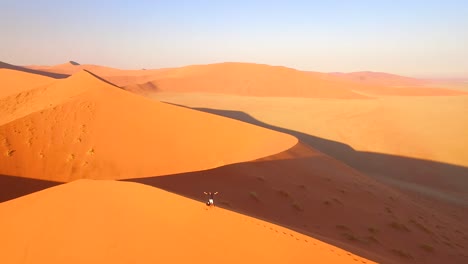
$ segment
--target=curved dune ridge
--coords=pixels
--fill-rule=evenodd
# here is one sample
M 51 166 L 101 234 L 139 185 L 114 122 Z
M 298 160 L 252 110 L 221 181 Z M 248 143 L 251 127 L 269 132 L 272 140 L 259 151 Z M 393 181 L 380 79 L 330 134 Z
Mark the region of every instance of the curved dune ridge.
M 82 71 L 66 79 L 59 80 L 35 94 L 48 103 L 47 107 L 33 112 L 0 127 L 0 174 L 59 181 L 66 181 L 83 178 L 104 179 L 114 179 L 162 175 L 186 171 L 200 170 L 237 162 L 247 161 L 282 151 L 296 144 L 297 139 L 292 136 L 221 117 L 146 99 L 119 89 L 100 80 L 88 72 Z
M 254 119 L 260 117 L 267 123 L 287 118 L 286 127 L 297 121 L 329 135 L 348 136 L 379 146 L 369 135 L 391 135 L 389 144 L 405 137 L 401 129 L 382 131 L 401 115 L 410 115 L 417 119 L 428 116 L 383 108 L 393 115 L 374 115 L 364 123 L 357 121 L 381 101 L 404 100 L 408 103 L 428 99 L 403 97 L 372 100 L 353 91 L 369 95 L 387 89 L 407 89 L 337 79 L 330 74 L 301 72 L 288 68 L 254 64 L 225 63 L 149 71 L 108 70 L 107 76 L 80 70 L 68 78 L 49 82 L 27 89 L 28 83 L 0 99 L 0 184 L 9 190 L 0 196 L 3 201 L 64 182 L 80 179 L 125 179 L 157 187 L 153 188 L 133 183 L 79 180 L 0 204 L 0 245 L 8 254 L 0 255 L 0 263 L 20 263 L 32 258 L 40 263 L 71 262 L 190 262 L 197 261 L 279 263 L 371 263 L 345 250 L 382 263 L 465 263 L 468 234 L 465 207 L 432 199 L 382 183 L 304 144 L 295 137 L 226 118 L 148 99 L 125 91 L 111 84 L 131 83 L 124 88 L 140 94 L 173 89 L 192 92 L 200 88 L 214 89 L 224 93 L 256 96 L 247 98 L 249 106 L 267 99 L 246 121 L 276 129 Z M 294 98 L 294 116 L 304 104 L 314 108 L 312 114 L 299 115 L 294 119 L 280 102 L 286 98 L 262 98 L 258 96 L 276 96 L 275 88 L 300 97 L 334 98 L 338 100 Z M 159 188 L 201 201 L 204 197 L 203 191 L 220 190 L 217 205 L 263 219 L 269 223 L 216 208 L 212 211 L 201 203 L 167 193 Z M 233 103 L 219 95 L 200 99 L 215 109 L 238 109 L 240 100 Z M 74 70 L 90 67 L 71 62 L 53 67 Z M 313 93 L 303 96 L 310 86 L 295 85 L 302 80 L 316 84 Z M 377 128 L 364 139 L 358 132 L 366 125 Z M 273 105 L 277 111 L 271 120 L 264 119 L 263 112 Z M 352 130 L 340 128 L 340 119 L 356 122 Z M 274 86 L 288 78 L 290 86 Z M 319 242 L 311 237 L 319 238 L 342 249 Z M 436 121 L 435 109 L 425 112 Z M 244 120 L 240 114 L 250 113 L 233 112 L 234 118 Z M 451 102 L 462 97 L 439 97 Z M 413 132 L 414 123 L 402 124 Z M 336 152 L 349 153 L 335 144 Z M 337 108 L 324 108 L 320 104 L 332 104 Z M 146 78 L 156 81 L 139 83 Z M 438 130 L 427 135 L 430 140 Z M 296 133 L 302 140 L 311 139 Z M 416 154 L 422 150 L 410 148 Z M 56 259 L 50 260 L 52 250 Z M 253 86 L 245 86 L 253 80 Z
M 280 153 L 249 162 L 228 165 L 208 170 L 176 174 L 165 177 L 142 178 L 128 180 L 150 185 L 199 200 L 204 199 L 203 191 L 214 190 L 221 192 L 215 201 L 221 206 L 294 229 L 380 263 L 419 263 L 436 264 L 446 261 L 450 263 L 464 263 L 463 259 L 468 257 L 464 252 L 467 242 L 468 229 L 464 221 L 468 215 L 464 208 L 426 201 L 385 185 L 366 175 L 362 174 L 338 161 L 315 150 L 302 143 L 299 143 L 292 148 Z
M 19 199 L 0 204 L 0 231 L 1 263 L 88 263 L 200 263 L 204 262 L 227 263 L 305 263 L 309 262 L 332 263 L 375 263 L 315 239 L 273 224 L 245 216 L 219 208 L 209 209 L 202 203 L 190 200 L 158 189 L 139 184 L 125 182 L 80 180 L 29 195 Z

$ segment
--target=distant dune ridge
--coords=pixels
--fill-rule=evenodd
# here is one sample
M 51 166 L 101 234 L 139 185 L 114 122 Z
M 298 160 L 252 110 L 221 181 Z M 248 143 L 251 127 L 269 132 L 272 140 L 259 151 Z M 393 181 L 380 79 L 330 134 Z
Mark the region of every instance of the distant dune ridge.
M 465 94 L 464 92 L 434 87 L 424 87 L 426 81 L 401 76 L 379 73 L 366 73 L 333 74 L 313 72 L 305 72 L 283 67 L 258 64 L 236 63 L 221 63 L 206 65 L 195 65 L 158 72 L 153 76 L 154 80 L 143 84 L 138 84 L 143 91 L 147 92 L 146 86 L 150 85 L 157 88 L 157 91 L 186 92 L 199 92 L 271 97 L 296 97 L 319 98 L 352 99 L 361 99 L 379 96 L 422 96 L 455 95 Z M 136 90 L 134 84 L 124 88 L 134 91 Z
M 430 183 L 443 196 L 467 193 L 455 188 L 453 174 L 444 178 L 448 183 L 438 189 L 443 173 L 454 173 L 439 166 L 409 166 L 400 169 L 410 171 L 401 180 L 414 184 L 413 189 L 399 188 L 391 174 L 375 175 L 380 171 L 363 171 L 344 164 L 350 151 L 341 146 L 340 140 L 360 150 L 380 150 L 425 157 L 435 149 L 449 151 L 429 158 L 463 163 L 463 151 L 444 147 L 447 142 L 463 140 L 463 132 L 454 134 L 435 129 L 418 136 L 421 130 L 431 127 L 428 122 L 414 122 L 425 117 L 424 112 L 442 126 L 453 127 L 448 114 L 462 113 L 466 93 L 439 88 L 427 88 L 425 81 L 382 73 L 365 72 L 345 74 L 314 73 L 259 64 L 227 63 L 152 70 L 122 70 L 70 61 L 62 65 L 17 67 L 7 63 L 0 73 L 0 184 L 9 190 L 0 196 L 0 231 L 0 244 L 7 254 L 0 254 L 0 263 L 19 263 L 31 260 L 38 263 L 103 263 L 206 262 L 207 258 L 216 262 L 321 263 L 465 263 L 468 257 L 467 207 L 461 203 L 424 195 L 414 189 L 425 182 L 424 173 L 428 173 Z M 307 132 L 338 141 L 317 145 L 323 153 L 310 146 L 318 142 L 314 137 L 294 132 L 298 125 Z M 221 191 L 215 202 L 221 208 L 211 209 L 205 206 L 203 191 Z M 433 107 L 443 102 L 452 105 L 443 111 L 420 111 L 429 101 Z M 195 110 L 146 98 L 132 93 L 149 96 L 200 109 Z M 372 159 L 359 162 L 376 162 L 381 171 L 390 160 Z M 451 135 L 451 141 L 431 142 L 444 135 Z M 259 120 L 280 124 L 289 129 L 278 129 Z M 252 115 L 248 120 L 237 112 L 227 113 L 236 109 Z M 26 196 L 22 195 L 63 183 L 71 182 Z M 459 124 L 462 129 L 468 122 L 461 115 Z M 457 176 L 458 186 L 465 186 L 466 180 Z M 293 99 L 293 112 L 286 103 Z M 124 180 L 128 182 L 82 180 Z M 143 183 L 155 188 L 127 181 Z
M 72 74 L 84 69 L 88 70 L 117 85 L 136 93 L 147 94 L 157 91 L 188 92 L 204 92 L 256 96 L 327 98 L 349 98 L 359 99 L 380 96 L 425 96 L 456 95 L 465 94 L 461 91 L 432 87 L 426 87 L 432 82 L 423 80 L 384 73 L 371 72 L 337 73 L 306 72 L 284 67 L 249 63 L 234 63 L 230 62 L 204 65 L 195 65 L 178 68 L 147 70 L 122 70 L 95 65 L 78 65 L 67 63 L 54 66 L 27 66 L 28 68 L 62 74 Z

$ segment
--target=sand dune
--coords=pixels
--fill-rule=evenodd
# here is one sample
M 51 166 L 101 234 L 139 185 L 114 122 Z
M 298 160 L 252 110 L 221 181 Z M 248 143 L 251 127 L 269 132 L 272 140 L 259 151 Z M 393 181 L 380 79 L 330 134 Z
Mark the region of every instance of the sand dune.
M 60 74 L 71 75 L 83 70 L 87 70 L 94 73 L 112 83 L 119 86 L 123 86 L 140 83 L 144 83 L 153 80 L 153 76 L 165 71 L 165 69 L 141 70 L 127 70 L 119 69 L 97 65 L 87 64 L 80 64 L 73 61 L 61 64 L 52 66 L 38 66 L 36 65 L 26 66 L 27 68 L 32 69 L 39 70 L 52 73 L 56 73 Z
M 406 96 L 463 96 L 468 95 L 468 93 L 466 92 L 453 89 L 444 88 L 436 87 L 423 87 L 419 86 L 415 87 L 411 86 L 402 87 L 384 86 L 361 86 L 353 89 L 359 93 L 369 96 L 382 97 L 386 97 L 390 96 L 394 97 L 397 96 L 401 97 Z
M 47 85 L 52 83 L 55 79 L 49 77 L 33 74 L 23 72 L 14 70 L 0 68 L 0 81 L 1 79 L 0 88 L 0 99 L 1 99 L 7 96 L 19 93 L 23 91 L 30 90 L 34 88 Z
M 431 81 L 414 78 L 392 74 L 380 72 L 362 71 L 361 72 L 341 73 L 329 73 L 332 75 L 341 78 L 339 79 L 347 80 L 363 84 L 367 84 L 389 86 L 421 86 L 429 83 Z
M 251 116 L 261 122 L 274 126 L 346 144 L 356 150 L 379 153 L 430 160 L 468 167 L 468 139 L 465 131 L 468 131 L 468 96 L 402 97 L 381 98 L 376 100 L 328 100 L 301 98 L 266 98 L 212 94 L 190 94 L 168 93 L 161 92 L 151 95 L 155 99 L 202 109 L 209 111 L 222 113 L 232 111 L 232 117 L 239 116 L 243 113 Z M 249 122 L 253 120 L 243 120 Z
M 30 93 L 29 99 L 24 102 L 27 106 L 21 106 L 22 101 L 16 101 L 17 97 L 11 97 L 11 105 L 20 110 L 9 116 L 22 117 L 0 126 L 0 174 L 48 180 L 65 181 L 83 178 L 106 179 L 114 179 L 161 175 L 205 169 L 232 163 L 250 160 L 282 151 L 294 145 L 298 141 L 294 137 L 265 129 L 241 122 L 154 101 L 129 93 L 102 81 L 86 71 L 81 71 L 66 79 L 58 80 L 52 85 Z
M 423 207 L 462 219 L 467 219 L 466 210 L 468 203 L 468 170 L 467 149 L 468 111 L 467 96 L 445 97 L 405 97 L 383 98 L 376 100 L 326 100 L 302 98 L 268 98 L 233 96 L 214 94 L 196 94 L 158 93 L 154 95 L 159 100 L 185 105 L 201 110 L 240 120 L 293 135 L 322 152 L 343 162 L 369 177 L 379 181 L 417 199 L 416 203 Z M 292 167 L 289 172 L 282 173 L 287 177 L 298 173 L 298 169 Z M 422 196 L 429 201 L 423 204 L 419 201 Z M 348 215 L 342 215 L 336 219 L 350 219 Z M 312 184 L 310 189 L 315 190 L 320 185 Z M 462 240 L 459 244 L 466 248 L 466 241 Z M 335 165 L 328 165 L 331 170 L 337 170 Z M 441 203 L 441 208 L 433 208 L 437 203 Z M 367 219 L 371 225 L 376 220 Z M 311 204 L 309 200 L 301 204 Z M 444 226 L 439 223 L 432 226 Z M 311 170 L 315 167 L 310 162 Z
M 205 205 L 158 189 L 134 183 L 82 180 L 56 187 L 15 200 L 0 205 L 0 228 L 1 232 L 0 243 L 2 250 L 0 262 L 5 263 L 125 263 L 198 263 L 212 262 L 221 263 L 308 263 L 312 262 L 331 263 L 373 263 L 373 262 L 312 238 L 273 224 L 248 217 L 219 208 L 208 210 Z
M 70 75 L 82 70 L 88 70 L 116 85 L 133 92 L 145 95 L 151 92 L 160 91 L 195 92 L 205 92 L 256 96 L 334 98 L 359 98 L 387 96 L 449 96 L 465 94 L 465 92 L 438 87 L 424 87 L 433 83 L 428 81 L 385 73 L 373 72 L 334 73 L 305 72 L 283 67 L 246 63 L 223 63 L 204 65 L 195 65 L 177 68 L 141 70 L 125 70 L 89 64 L 80 65 L 74 62 L 70 62 L 53 66 L 26 66 L 30 69 L 39 70 L 56 74 L 63 74 Z
M 222 63 L 220 64 L 200 65 L 190 66 L 169 70 L 154 76 L 155 80 L 151 82 L 158 90 L 166 91 L 189 92 L 208 92 L 232 94 L 260 96 L 312 97 L 327 98 L 364 98 L 366 97 L 355 93 L 338 85 L 333 81 L 314 78 L 303 72 L 288 68 L 256 64 L 240 63 Z
M 47 71 L 43 71 L 39 69 L 33 69 L 31 68 L 14 65 L 3 62 L 0 61 L 0 69 L 5 69 L 14 70 L 22 72 L 30 73 L 43 76 L 59 79 L 68 77 L 69 75 L 51 72 Z
M 224 207 L 286 226 L 340 247 L 380 263 L 440 263 L 444 261 L 451 263 L 462 263 L 467 256 L 463 251 L 467 245 L 466 236 L 468 228 L 463 221 L 468 215 L 464 209 L 415 198 L 382 184 L 369 177 L 358 172 L 336 160 L 312 149 L 304 144 L 300 143 L 293 148 L 281 153 L 249 162 L 229 165 L 204 171 L 183 173 L 162 177 L 144 178 L 131 180 L 154 186 L 200 200 L 204 198 L 202 192 L 208 189 L 220 191 L 219 204 Z
M 424 81 L 405 77 L 381 73 L 369 73 L 331 74 L 315 72 L 305 72 L 283 67 L 276 67 L 267 65 L 243 63 L 222 63 L 206 65 L 196 65 L 162 71 L 153 76 L 154 80 L 144 84 L 135 84 L 141 88 L 136 89 L 134 84 L 128 86 L 129 90 L 135 91 L 142 90 L 147 93 L 144 85 L 156 87 L 155 91 L 216 93 L 249 96 L 294 97 L 324 98 L 355 99 L 361 99 L 370 97 L 391 96 L 443 96 L 462 95 L 467 93 L 459 91 L 433 87 L 429 88 L 421 86 Z M 359 81 L 363 74 L 370 80 Z
M 155 101 L 131 94 L 113 85 L 110 77 L 131 84 L 125 88 L 138 93 L 150 93 L 157 88 L 156 98 L 230 116 L 266 127 L 268 123 L 304 132 L 292 134 L 313 145 L 318 141 L 309 135 L 319 135 L 325 139 L 343 142 L 360 151 L 388 151 L 412 157 L 463 162 L 464 150 L 454 146 L 463 139 L 466 123 L 458 114 L 465 109 L 464 96 L 408 97 L 400 96 L 387 98 L 397 87 L 361 84 L 348 80 L 329 79 L 330 74 L 301 72 L 291 69 L 262 65 L 229 63 L 152 71 L 148 74 L 96 67 L 105 76 L 81 70 L 89 66 L 67 63 L 48 70 L 78 71 L 68 78 L 29 87 L 28 81 L 1 98 L 0 125 L 0 183 L 17 188 L 19 195 L 76 179 L 125 179 L 156 186 L 202 202 L 206 189 L 221 191 L 217 205 L 278 224 L 272 224 L 220 209 L 208 210 L 203 204 L 156 189 L 132 183 L 100 181 L 77 181 L 0 204 L 0 229 L 14 225 L 19 228 L 5 228 L 0 243 L 7 253 L 0 262 L 17 263 L 24 257 L 48 263 L 70 261 L 70 255 L 78 262 L 156 262 L 181 262 L 214 260 L 220 262 L 325 263 L 370 262 L 353 254 L 384 263 L 465 263 L 468 237 L 467 213 L 461 205 L 431 200 L 370 177 L 375 171 L 363 173 L 340 162 L 341 155 L 350 153 L 335 142 L 325 152 L 337 158 L 328 156 L 287 135 L 222 117 Z M 428 180 L 453 192 L 465 185 L 442 182 L 438 171 Z M 219 94 L 165 93 L 165 90 L 197 92 L 205 89 Z M 359 89 L 371 89 L 364 93 L 383 98 L 374 99 L 354 93 Z M 262 98 L 258 96 L 319 97 L 315 98 Z M 427 172 L 433 173 L 441 167 L 427 167 Z M 312 237 L 320 239 L 343 249 L 321 243 Z M 156 81 L 144 83 L 134 82 L 146 78 Z M 50 260 L 50 248 L 54 248 L 55 260 Z M 219 92 L 254 96 L 229 96 Z M 203 242 L 213 242 L 211 252 Z M 251 114 L 250 119 L 243 119 L 242 114 Z M 360 163 L 375 162 L 364 158 Z M 421 136 L 420 130 L 431 132 Z M 18 197 L 14 192 L 6 197 Z M 445 138 L 435 143 L 430 141 Z

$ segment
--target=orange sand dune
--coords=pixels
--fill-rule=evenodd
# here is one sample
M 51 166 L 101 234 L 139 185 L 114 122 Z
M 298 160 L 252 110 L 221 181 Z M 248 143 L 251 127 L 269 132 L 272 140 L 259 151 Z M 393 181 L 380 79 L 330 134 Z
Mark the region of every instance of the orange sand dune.
M 338 78 L 344 81 L 348 81 L 355 84 L 350 86 L 357 91 L 370 96 L 446 96 L 467 95 L 468 93 L 454 89 L 450 85 L 444 86 L 443 84 L 428 80 L 414 78 L 379 72 L 372 72 L 366 71 L 364 72 L 340 73 L 330 73 L 330 78 L 334 79 Z
M 40 70 L 58 73 L 72 75 L 82 70 L 97 70 L 103 72 L 114 74 L 122 73 L 121 72 L 122 70 L 117 69 L 103 66 L 86 64 L 82 65 L 72 61 L 69 62 L 57 65 L 49 66 L 40 66 L 36 65 L 26 66 L 27 68 Z
M 290 97 L 299 97 L 353 99 L 384 96 L 435 96 L 442 95 L 447 96 L 468 94 L 461 91 L 450 90 L 441 88 L 414 87 L 420 85 L 422 81 L 415 79 L 382 73 L 359 73 L 356 77 L 354 73 L 341 75 L 315 72 L 305 72 L 283 67 L 277 67 L 259 64 L 243 63 L 222 63 L 206 65 L 195 65 L 156 72 L 153 76 L 153 81 L 146 83 L 134 83 L 124 88 L 137 93 L 148 94 L 151 87 L 156 91 L 187 92 L 221 93 L 228 94 L 255 96 Z M 363 74 L 369 77 L 370 81 L 356 81 L 355 78 L 361 78 Z
M 38 87 L 43 86 L 50 84 L 56 80 L 49 77 L 28 73 L 23 72 L 14 70 L 0 68 L 0 99 L 7 96 L 15 94 Z
M 13 114 L 20 118 L 0 126 L 0 174 L 58 181 L 66 181 L 83 178 L 106 179 L 116 179 L 160 175 L 211 168 L 237 162 L 247 161 L 282 151 L 294 145 L 298 141 L 294 137 L 241 122 L 154 101 L 135 95 L 103 82 L 88 72 L 82 71 L 66 79 L 58 80 L 52 85 L 28 95 L 35 98 L 26 100 L 27 107 L 19 105 L 22 110 Z M 31 102 L 35 102 L 34 112 L 30 108 Z M 12 97 L 13 105 L 17 97 Z
M 247 63 L 223 63 L 204 65 L 195 65 L 177 68 L 142 70 L 125 70 L 89 64 L 80 65 L 74 62 L 69 62 L 53 66 L 27 66 L 28 68 L 58 74 L 65 74 L 70 75 L 84 69 L 92 72 L 112 83 L 133 92 L 145 95 L 157 91 L 209 92 L 258 96 L 314 97 L 323 98 L 362 98 L 380 96 L 448 96 L 466 94 L 465 92 L 435 87 L 422 87 L 430 82 L 413 78 L 377 72 L 333 73 L 305 72 L 283 67 L 275 67 L 266 65 Z
M 27 96 L 28 100 L 17 104 L 36 105 L 37 111 L 23 106 L 15 112 L 16 118 L 0 127 L 0 174 L 21 176 L 48 180 L 67 181 L 80 178 L 115 179 L 146 177 L 134 180 L 157 186 L 198 199 L 202 197 L 201 193 L 208 189 L 221 191 L 218 204 L 283 225 L 383 263 L 439 263 L 444 261 L 452 263 L 464 263 L 467 228 L 463 221 L 468 215 L 459 208 L 419 199 L 388 187 L 301 143 L 291 148 L 298 140 L 293 137 L 223 118 L 153 101 L 128 93 L 100 80 L 91 74 L 82 71 L 71 77 L 31 91 Z M 66 217 L 73 214 L 60 206 L 69 207 L 72 212 L 82 212 L 77 207 L 83 196 L 86 210 L 86 219 L 109 209 L 111 220 L 107 221 L 105 215 L 92 220 L 92 227 L 71 223 L 73 230 L 84 235 L 60 236 L 68 226 L 60 226 L 46 236 L 66 245 L 63 241 L 77 241 L 77 248 L 63 250 L 63 256 L 71 255 L 76 249 L 91 253 L 103 262 L 97 245 L 108 245 L 100 240 L 93 239 L 90 245 L 81 242 L 90 236 L 84 231 L 109 237 L 114 241 L 126 240 L 115 244 L 120 260 L 131 256 L 133 260 L 146 252 L 155 252 L 154 246 L 162 243 L 162 252 L 173 253 L 172 244 L 151 240 L 157 235 L 133 236 L 144 232 L 124 229 L 136 213 L 139 227 L 159 226 L 180 221 L 165 217 L 163 224 L 146 212 L 169 213 L 191 210 L 176 206 L 177 200 L 162 203 L 170 207 L 144 207 L 145 215 L 139 216 L 138 205 L 160 205 L 165 198 L 158 196 L 152 198 L 141 190 L 134 191 L 143 197 L 134 203 L 128 197 L 141 197 L 127 192 L 130 188 L 114 189 L 107 193 L 107 185 L 75 192 L 67 187 L 87 182 L 78 182 L 49 190 L 0 205 L 1 215 L 26 215 L 25 219 L 38 219 L 24 211 L 14 213 L 32 205 L 23 200 L 34 199 L 36 205 L 49 204 L 56 214 L 44 213 L 61 223 L 70 223 Z M 188 217 L 183 217 L 198 224 L 195 234 L 184 221 L 182 230 L 194 235 L 185 236 L 178 225 L 170 238 L 162 236 L 164 240 L 180 244 L 206 232 L 205 223 L 196 216 Z M 275 253 L 294 254 L 308 261 L 307 255 L 266 238 L 269 249 Z M 218 220 L 223 230 L 230 226 L 230 234 L 238 235 L 244 226 L 224 218 L 214 218 Z M 8 250 L 14 258 L 24 244 L 16 229 L 6 235 L 8 242 L 10 236 L 18 237 Z M 275 226 L 258 221 L 258 226 L 282 236 L 301 239 L 298 234 L 283 232 Z M 224 234 L 216 229 L 207 240 L 213 239 L 225 248 L 231 248 L 230 242 L 215 235 Z M 129 245 L 128 240 L 144 242 L 142 247 L 132 247 L 127 252 L 117 245 Z M 50 197 L 41 202 L 40 195 L 62 189 L 63 195 Z M 263 237 L 247 228 L 248 241 L 259 244 L 255 237 Z M 51 241 L 39 240 L 38 251 L 52 245 Z M 251 250 L 250 245 L 236 236 L 235 243 Z M 206 245 L 196 240 L 202 253 L 206 258 Z M 348 101 L 314 99 L 316 104 L 326 101 L 342 103 Z M 6 218 L 7 223 L 25 223 L 15 218 Z M 44 97 L 52 102 L 49 106 L 38 103 Z M 21 226 L 23 234 L 35 230 L 34 222 L 30 230 Z M 153 233 L 166 235 L 173 228 Z M 115 223 L 120 229 L 103 229 Z M 31 211 L 49 212 L 42 206 Z M 120 202 L 115 193 L 125 197 L 125 201 Z M 99 203 L 104 200 L 112 201 L 114 205 Z M 200 213 L 207 212 L 205 207 L 200 204 Z M 274 260 L 291 262 L 280 256 Z M 324 251 L 342 252 L 325 247 Z M 77 217 L 77 223 L 85 222 L 81 217 Z M 112 207 L 123 203 L 126 208 Z M 378 100 L 348 100 L 354 102 Z M 324 129 L 332 129 L 330 122 Z M 324 263 L 338 261 L 324 259 Z M 199 74 L 189 69 L 189 74 Z M 158 203 L 147 203 L 153 199 Z M 122 219 L 121 212 L 127 212 Z
M 68 77 L 69 75 L 51 72 L 45 71 L 38 69 L 34 69 L 26 67 L 19 66 L 10 64 L 0 61 L 0 69 L 6 69 L 13 70 L 40 75 L 57 79 L 60 79 Z
M 310 98 L 269 98 L 247 97 L 213 94 L 184 94 L 163 92 L 151 95 L 158 100 L 198 108 L 232 117 L 293 135 L 329 155 L 358 167 L 382 166 L 383 170 L 370 169 L 365 172 L 380 175 L 395 174 L 399 179 L 407 181 L 419 178 L 423 182 L 440 187 L 447 175 L 455 176 L 453 170 L 443 170 L 434 164 L 421 168 L 423 163 L 429 164 L 431 161 L 460 166 L 468 168 L 468 102 L 468 96 L 398 97 L 387 97 L 374 100 L 325 100 Z M 351 155 L 356 152 L 392 155 L 374 164 L 358 155 Z M 400 156 L 400 160 L 413 159 L 413 161 L 403 164 L 399 162 L 389 162 Z M 395 166 L 402 171 L 406 170 L 404 174 L 396 172 Z M 463 173 L 458 173 L 460 180 L 464 179 Z
M 337 77 L 344 80 L 347 80 L 363 84 L 381 85 L 388 86 L 418 86 L 425 85 L 429 83 L 429 81 L 420 79 L 403 76 L 386 73 L 381 72 L 361 71 L 363 72 L 339 73 L 330 73 L 330 75 Z
M 193 92 L 208 92 L 260 96 L 310 97 L 329 98 L 366 98 L 343 87 L 332 81 L 314 78 L 303 72 L 288 68 L 256 64 L 242 63 L 219 63 L 221 64 L 199 65 L 189 66 L 165 71 L 154 76 L 155 80 L 151 82 L 153 86 L 162 91 Z
M 87 70 L 92 72 L 114 84 L 120 86 L 124 86 L 138 83 L 142 83 L 150 81 L 154 79 L 153 76 L 162 72 L 166 71 L 166 69 L 140 70 L 125 70 L 107 67 L 98 65 L 84 64 L 82 65 L 75 62 L 67 62 L 67 63 L 51 66 L 36 66 L 38 65 L 27 66 L 25 67 L 32 69 L 55 73 L 71 75 L 76 73 L 82 70 Z
M 216 201 L 221 206 L 297 230 L 312 237 L 316 237 L 367 258 L 382 263 L 463 263 L 468 256 L 464 251 L 468 244 L 468 227 L 464 220 L 468 215 L 465 209 L 422 199 L 417 196 L 412 196 L 388 187 L 332 158 L 310 148 L 302 142 L 292 148 L 274 155 L 249 162 L 228 165 L 204 171 L 183 173 L 161 177 L 134 179 L 130 180 L 151 185 L 199 200 L 204 199 L 203 191 L 214 190 L 221 192 Z
M 19 263 L 171 263 L 292 263 L 375 263 L 315 239 L 276 225 L 228 211 L 220 208 L 209 209 L 202 203 L 190 200 L 158 189 L 134 183 L 80 180 L 23 197 L 0 205 L 0 246 L 2 250 L 0 262 L 12 264 Z
M 355 84 L 350 85 L 354 90 L 366 95 L 379 97 L 384 96 L 447 96 L 468 95 L 468 93 L 454 89 L 449 86 L 445 87 L 431 81 L 379 72 L 353 72 L 351 73 L 331 73 L 329 74 L 333 79 L 338 78 L 344 81 L 348 81 Z

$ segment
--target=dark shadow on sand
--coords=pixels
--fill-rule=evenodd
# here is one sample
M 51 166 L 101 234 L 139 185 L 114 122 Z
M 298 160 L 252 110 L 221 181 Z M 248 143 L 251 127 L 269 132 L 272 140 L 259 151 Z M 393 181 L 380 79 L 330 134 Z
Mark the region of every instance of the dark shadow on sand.
M 4 202 L 13 199 L 29 194 L 62 184 L 63 183 L 57 182 L 26 178 L 21 177 L 4 175 L 0 175 L 0 202 Z
M 84 69 L 82 69 L 86 72 L 90 74 L 96 78 L 104 82 L 117 88 L 122 89 L 122 88 L 107 80 L 99 76 L 88 70 Z
M 396 187 L 401 190 L 431 196 L 431 197 L 468 206 L 468 167 L 459 166 L 445 163 L 426 160 L 379 153 L 359 151 L 355 150 L 348 145 L 338 142 L 318 137 L 297 131 L 268 124 L 254 118 L 248 114 L 240 111 L 236 111 L 204 108 L 191 108 L 191 109 L 226 117 L 295 136 L 301 141 L 311 146 L 315 149 L 342 162 L 367 175 L 379 181 Z M 172 104 L 183 107 L 190 108 L 182 105 Z
M 32 69 L 24 67 L 8 64 L 9 63 L 0 62 L 0 69 L 3 68 L 7 69 L 20 71 L 24 72 L 29 73 L 40 75 L 57 79 L 61 79 L 69 77 L 70 75 L 50 72 Z
M 331 221 L 323 216 L 313 220 L 316 213 L 327 208 L 322 204 L 324 197 L 317 197 L 318 193 L 313 190 L 318 186 L 329 188 L 337 188 L 335 182 L 325 180 L 340 172 L 326 168 L 316 169 L 321 166 L 313 165 L 324 161 L 316 156 L 306 158 L 275 160 L 258 160 L 227 165 L 212 169 L 167 175 L 123 180 L 125 181 L 141 183 L 155 187 L 201 202 L 199 206 L 203 206 L 207 200 L 204 191 L 218 191 L 219 193 L 215 198 L 215 206 L 259 219 L 294 230 L 332 244 L 368 258 L 382 262 L 378 255 L 370 253 L 362 248 L 351 245 L 335 234 L 334 230 L 323 230 L 319 226 Z M 299 168 L 297 173 L 301 175 L 301 182 L 292 183 L 288 173 L 295 173 L 293 168 Z M 294 185 L 287 197 L 280 195 L 277 188 L 282 188 L 287 185 Z M 335 207 L 344 218 L 356 218 Z M 294 206 L 295 201 L 300 204 L 300 208 Z
M 219 197 L 215 198 L 215 204 L 220 207 L 282 226 L 310 236 L 380 263 L 386 263 L 388 259 L 381 259 L 386 255 L 385 248 L 373 248 L 364 243 L 351 243 L 334 230 L 319 228 L 339 219 L 345 219 L 356 222 L 366 222 L 361 216 L 340 208 L 333 211 L 337 214 L 326 215 L 332 211 L 323 205 L 325 197 L 321 197 L 317 186 L 326 189 L 348 188 L 347 183 L 328 181 L 348 170 L 322 168 L 323 159 L 312 156 L 303 158 L 271 160 L 258 160 L 228 165 L 212 169 L 168 175 L 124 180 L 149 185 L 205 203 L 206 199 L 203 191 L 220 191 Z M 430 211 L 439 208 L 437 204 L 442 203 L 450 208 L 452 216 L 462 222 L 465 209 L 468 205 L 468 168 L 431 161 L 374 153 L 357 151 L 345 144 L 309 135 L 296 131 L 270 125 L 262 122 L 243 112 L 201 108 L 194 108 L 200 111 L 223 116 L 292 135 L 310 146 L 387 185 L 420 201 L 419 205 Z M 279 199 L 278 188 L 293 183 L 298 189 L 292 193 L 287 193 L 288 198 Z M 376 198 L 370 192 L 352 187 L 349 191 L 354 190 L 370 200 Z M 295 182 L 294 175 L 299 175 L 303 182 Z M 299 202 L 299 207 L 295 207 L 294 201 Z M 308 192 L 301 198 L 300 192 Z M 318 213 L 322 217 L 315 217 Z M 285 207 L 284 201 L 288 202 Z

